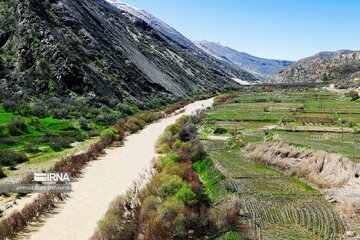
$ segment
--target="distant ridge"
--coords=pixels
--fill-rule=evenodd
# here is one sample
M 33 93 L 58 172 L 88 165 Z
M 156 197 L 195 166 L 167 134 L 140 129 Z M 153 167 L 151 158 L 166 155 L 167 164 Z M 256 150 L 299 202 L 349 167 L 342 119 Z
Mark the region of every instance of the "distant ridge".
M 282 70 L 282 71 L 275 75 L 268 78 L 266 82 L 273 83 L 283 83 L 306 82 L 340 82 L 347 81 L 347 82 L 360 78 L 360 51 L 342 50 L 332 52 L 321 52 L 313 56 L 306 58 L 300 60 L 291 66 Z
M 237 51 L 228 47 L 223 46 L 219 43 L 210 42 L 205 40 L 200 41 L 193 41 L 197 46 L 218 59 L 229 63 L 234 64 L 251 73 L 260 79 L 264 79 L 272 75 L 277 73 L 286 67 L 294 63 L 293 61 L 281 60 L 266 59 L 253 56 L 246 53 Z

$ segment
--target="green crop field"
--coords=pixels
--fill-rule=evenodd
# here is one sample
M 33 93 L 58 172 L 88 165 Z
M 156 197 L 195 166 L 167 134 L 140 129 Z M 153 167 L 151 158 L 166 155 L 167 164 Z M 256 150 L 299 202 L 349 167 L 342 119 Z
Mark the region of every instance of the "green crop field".
M 216 106 L 206 117 L 199 129 L 199 135 L 203 142 L 209 157 L 216 168 L 224 177 L 219 179 L 216 183 L 204 185 L 208 192 L 216 194 L 218 203 L 224 195 L 234 193 L 242 200 L 242 206 L 243 223 L 249 227 L 251 238 L 272 239 L 337 239 L 344 230 L 342 221 L 331 205 L 327 203 L 319 192 L 298 179 L 292 178 L 276 170 L 247 160 L 242 153 L 242 148 L 249 143 L 260 144 L 267 140 L 280 141 L 294 146 L 343 154 L 350 158 L 360 156 L 360 135 L 357 134 L 358 130 L 360 106 L 360 102 L 352 101 L 342 95 L 328 92 L 319 92 L 309 91 L 307 92 L 256 93 L 241 93 L 229 103 Z M 307 126 L 298 131 L 291 131 L 291 126 Z M 229 239 L 236 233 L 230 232 Z M 347 129 L 343 134 L 340 129 Z M 283 130 L 275 130 L 278 126 Z M 219 195 L 219 188 L 223 191 Z

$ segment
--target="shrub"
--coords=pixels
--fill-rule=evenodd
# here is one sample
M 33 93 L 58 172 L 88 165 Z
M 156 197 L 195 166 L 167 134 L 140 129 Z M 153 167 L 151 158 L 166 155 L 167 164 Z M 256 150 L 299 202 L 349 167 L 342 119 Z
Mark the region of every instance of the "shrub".
M 69 114 L 68 110 L 64 108 L 60 108 L 62 109 L 54 109 L 52 112 L 53 117 L 57 119 L 63 119 L 67 118 L 67 117 Z
M 25 123 L 24 119 L 21 117 L 20 117 L 13 119 L 8 125 L 8 129 L 10 134 L 14 136 L 19 136 L 29 132 L 28 129 L 27 125 Z
M 46 212 L 55 207 L 55 202 L 64 200 L 63 194 L 59 193 L 46 193 L 40 195 L 31 203 L 26 205 L 20 212 L 16 211 L 11 214 L 6 218 L 1 220 L 0 225 L 0 239 L 11 239 L 13 235 L 20 231 L 28 224 L 33 221 L 37 218 L 42 214 Z
M 19 139 L 13 138 L 0 138 L 0 144 L 6 144 L 4 145 L 12 146 L 17 144 L 21 141 Z
M 184 202 L 187 206 L 193 205 L 197 203 L 197 198 L 196 194 L 192 191 L 190 185 L 185 185 L 176 193 L 176 197 Z
M 183 187 L 187 184 L 178 176 L 172 176 L 172 178 L 168 181 L 164 182 L 161 186 L 160 185 L 159 192 L 162 197 L 166 197 L 174 195 Z
M 104 105 L 102 107 L 101 105 L 100 111 L 104 113 L 110 113 L 111 111 L 109 107 Z
M 181 141 L 190 141 L 195 138 L 196 138 L 197 134 L 197 129 L 195 124 L 193 123 L 189 123 L 189 124 L 182 122 L 180 122 L 180 128 L 179 137 Z
M 48 106 L 54 108 L 59 108 L 60 110 L 61 104 L 61 100 L 59 98 L 55 97 L 52 97 L 48 99 L 47 100 L 46 102 Z
M 118 105 L 117 103 L 116 109 L 124 113 L 124 114 L 131 115 L 133 114 L 133 112 L 130 108 L 130 107 L 124 104 L 120 103 Z
M 165 222 L 168 221 L 172 221 L 185 207 L 184 203 L 181 200 L 174 196 L 175 197 L 172 197 L 163 202 L 158 208 L 157 213 L 157 218 Z
M 91 130 L 93 131 L 88 132 L 89 137 L 93 137 L 100 136 L 101 133 L 100 132 L 96 130 Z
M 163 173 L 171 175 L 176 175 L 182 178 L 184 178 L 186 174 L 187 171 L 192 168 L 190 164 L 190 167 L 189 164 L 185 163 L 179 163 L 177 164 L 167 164 L 162 170 Z
M 52 148 L 56 151 L 59 151 L 64 148 L 69 148 L 71 143 L 73 142 L 73 139 L 69 137 L 52 137 L 49 143 L 51 147 Z
M 36 153 L 40 152 L 39 148 L 40 147 L 32 143 L 28 144 L 27 144 L 24 149 L 26 151 L 24 152 L 32 153 Z
M 37 118 L 32 118 L 30 124 L 33 125 L 35 130 L 37 131 L 41 131 L 41 123 L 39 119 Z
M 106 122 L 105 117 L 104 115 L 100 114 L 96 116 L 94 120 L 97 124 L 101 124 Z
M 142 202 L 142 206 L 141 213 L 142 215 L 146 215 L 151 211 L 156 211 L 157 208 L 161 202 L 160 199 L 153 195 L 149 195 L 151 196 L 147 196 Z
M 30 103 L 25 102 L 21 102 L 23 103 L 18 104 L 17 111 L 20 115 L 24 116 L 28 116 L 32 114 L 32 110 L 29 104 Z
M 89 108 L 89 113 L 95 116 L 100 115 L 101 114 L 101 110 L 98 108 L 91 108 L 90 110 Z
M 0 149 L 0 165 L 5 166 L 13 166 L 19 163 L 21 163 L 27 161 L 28 161 L 28 159 L 24 153 L 17 153 L 14 151 L 10 149 Z
M 2 106 L 6 112 L 15 112 L 16 110 L 17 105 L 15 101 L 11 100 L 9 100 L 5 101 L 2 105 Z
M 116 114 L 112 114 L 113 113 L 109 114 L 106 114 L 104 115 L 106 124 L 108 124 L 108 125 L 116 123 L 117 119 L 118 121 L 118 116 Z
M 115 128 L 108 128 L 101 132 L 100 137 L 101 137 L 100 142 L 105 146 L 107 146 L 111 144 L 112 142 L 116 141 L 121 140 L 123 136 L 121 136 Z
M 124 119 L 119 119 L 121 120 L 118 120 L 116 124 L 114 124 L 113 128 L 117 130 L 118 134 L 121 136 L 123 136 L 125 131 L 124 127 L 125 121 Z
M 114 128 L 109 128 L 104 130 L 103 130 L 100 135 L 102 139 L 103 138 L 108 138 L 112 140 L 113 141 L 121 140 L 122 136 L 119 135 L 118 131 Z
M 91 129 L 89 127 L 89 122 L 90 124 L 89 120 L 85 119 L 87 118 L 81 117 L 78 119 L 78 122 L 80 126 L 81 129 L 87 130 Z
M 135 118 L 136 117 L 132 117 L 128 119 L 125 125 L 125 130 L 131 132 L 131 133 L 135 133 L 142 129 L 143 129 L 146 124 L 143 120 Z
M 47 110 L 43 102 L 37 101 L 37 102 L 33 104 L 32 109 L 32 114 L 35 116 L 41 117 L 45 117 L 47 114 Z
M 227 129 L 219 127 L 217 127 L 213 132 L 213 133 L 218 135 L 225 134 L 227 133 Z
M 357 124 L 357 123 L 353 121 L 349 121 L 348 124 L 350 128 L 352 128 L 358 125 Z
M 138 116 L 138 118 L 139 118 L 145 122 L 146 123 L 151 123 L 158 120 L 164 116 L 162 113 L 156 112 L 145 112 L 147 113 L 143 113 Z
M 173 163 L 182 161 L 181 160 L 181 159 L 179 155 L 175 153 L 172 153 L 168 154 L 164 156 L 160 157 L 158 162 L 157 165 L 160 169 L 162 169 L 167 166 L 167 165 Z
M 161 153 L 169 153 L 171 150 L 170 146 L 166 143 L 163 143 L 163 145 L 162 143 L 158 149 L 158 152 Z

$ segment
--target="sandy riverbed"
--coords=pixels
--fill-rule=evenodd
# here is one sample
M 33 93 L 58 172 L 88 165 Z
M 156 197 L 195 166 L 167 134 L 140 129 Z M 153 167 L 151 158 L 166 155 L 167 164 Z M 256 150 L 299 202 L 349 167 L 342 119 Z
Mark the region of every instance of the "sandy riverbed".
M 92 162 L 84 169 L 82 178 L 72 184 L 73 191 L 70 195 L 69 199 L 57 209 L 58 214 L 53 214 L 44 219 L 44 222 L 33 228 L 29 232 L 22 235 L 21 239 L 45 240 L 67 239 L 76 240 L 89 239 L 95 231 L 97 222 L 102 218 L 112 200 L 117 196 L 123 193 L 132 186 L 133 182 L 138 179 L 140 174 L 151 166 L 151 161 L 155 155 L 155 150 L 154 146 L 158 138 L 167 126 L 173 123 L 180 117 L 191 113 L 199 109 L 205 108 L 213 104 L 213 99 L 198 101 L 185 107 L 185 112 L 172 117 L 166 118 L 148 126 L 143 130 L 137 134 L 133 134 L 126 139 L 123 147 L 120 147 L 106 150 L 106 155 L 97 160 Z

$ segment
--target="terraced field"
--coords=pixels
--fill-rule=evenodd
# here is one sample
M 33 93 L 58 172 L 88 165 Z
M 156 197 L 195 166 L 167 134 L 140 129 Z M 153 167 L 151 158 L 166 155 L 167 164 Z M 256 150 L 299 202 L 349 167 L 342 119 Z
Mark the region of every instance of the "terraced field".
M 360 157 L 360 135 L 356 134 L 327 133 L 307 132 L 295 132 L 275 131 L 274 135 L 274 139 L 280 141 L 296 146 L 327 151 L 327 152 L 340 153 L 358 162 Z
M 227 178 L 232 184 L 233 190 L 239 197 L 243 203 L 243 209 L 241 209 L 243 220 L 248 225 L 251 230 L 251 236 L 263 239 L 338 239 L 338 234 L 343 233 L 343 225 L 338 215 L 333 211 L 332 206 L 328 204 L 316 190 L 296 179 L 290 178 L 277 171 L 255 163 L 250 162 L 243 158 L 240 150 L 231 150 L 224 141 L 208 141 L 205 143 L 208 154 L 218 168 Z
M 316 190 L 297 179 L 291 178 L 276 170 L 249 161 L 242 155 L 242 148 L 249 143 L 259 144 L 269 139 L 283 142 L 301 147 L 322 150 L 344 154 L 349 157 L 360 156 L 360 137 L 357 133 L 357 121 L 359 117 L 355 113 L 360 110 L 359 102 L 353 102 L 340 95 L 328 92 L 321 92 L 283 93 L 240 94 L 229 103 L 216 106 L 214 110 L 208 114 L 203 124 L 200 128 L 200 136 L 203 141 L 210 159 L 225 178 L 221 181 L 230 181 L 231 191 L 238 196 L 242 203 L 241 214 L 243 223 L 249 228 L 249 238 L 254 239 L 340 239 L 345 230 L 343 223 L 331 204 Z M 275 129 L 281 126 L 313 126 L 324 128 L 322 132 L 310 131 L 299 131 L 295 132 Z M 354 133 L 328 132 L 325 127 L 351 128 Z M 217 186 L 227 186 L 217 182 Z

